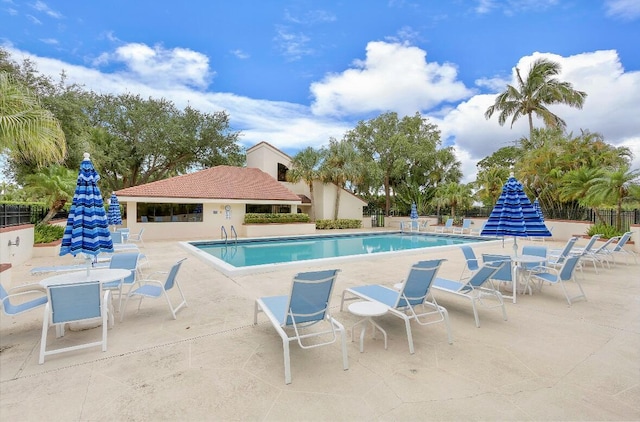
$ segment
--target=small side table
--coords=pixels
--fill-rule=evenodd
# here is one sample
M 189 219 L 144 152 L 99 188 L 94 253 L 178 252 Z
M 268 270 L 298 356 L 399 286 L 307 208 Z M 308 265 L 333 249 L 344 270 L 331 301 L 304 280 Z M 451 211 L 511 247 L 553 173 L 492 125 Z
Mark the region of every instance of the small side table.
M 348 307 L 349 312 L 357 316 L 366 317 L 353 325 L 352 330 L 352 341 L 354 341 L 355 330 L 356 326 L 362 324 L 362 328 L 360 336 L 360 352 L 364 352 L 364 339 L 367 323 L 371 323 L 373 331 L 373 337 L 375 340 L 375 334 L 376 328 L 382 332 L 384 339 L 385 349 L 387 349 L 387 335 L 384 329 L 377 324 L 372 318 L 386 314 L 388 310 L 387 306 L 380 303 L 367 301 L 360 301 L 350 304 Z

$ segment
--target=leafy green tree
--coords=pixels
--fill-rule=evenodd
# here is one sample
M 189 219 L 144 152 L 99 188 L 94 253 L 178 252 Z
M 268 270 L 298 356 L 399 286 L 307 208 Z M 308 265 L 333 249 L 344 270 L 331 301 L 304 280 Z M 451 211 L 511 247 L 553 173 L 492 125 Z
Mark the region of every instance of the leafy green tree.
M 521 78 L 520 68 L 516 68 L 517 86 L 507 85 L 507 89 L 496 97 L 494 104 L 485 111 L 485 118 L 490 119 L 494 113 L 499 112 L 498 121 L 501 126 L 511 117 L 511 127 L 521 117 L 527 115 L 531 139 L 533 135 L 533 114 L 541 118 L 546 126 L 552 128 L 566 128 L 566 122 L 548 109 L 547 105 L 562 104 L 581 109 L 587 95 L 585 92 L 575 90 L 570 83 L 560 81 L 555 77 L 561 72 L 561 66 L 557 63 L 544 58 L 533 61 L 526 79 Z
M 66 144 L 64 134 L 58 121 L 49 110 L 43 108 L 38 98 L 33 92 L 16 80 L 13 76 L 6 72 L 0 72 L 0 152 L 8 151 L 13 160 L 32 160 L 41 166 L 54 162 L 59 162 L 64 159 L 66 152 Z
M 369 186 L 369 190 L 376 190 L 380 187 L 384 188 L 385 200 L 385 214 L 389 215 L 391 207 L 391 191 L 405 181 L 413 159 L 414 163 L 418 156 L 424 157 L 434 153 L 440 142 L 440 134 L 436 126 L 421 117 L 419 113 L 399 119 L 397 113 L 388 112 L 366 122 L 362 121 L 358 123 L 356 127 L 345 135 L 345 138 L 354 143 L 364 158 L 368 161 L 369 171 L 382 176 L 381 184 Z
M 171 101 L 151 99 L 145 100 L 138 96 L 124 94 L 119 96 L 109 95 L 94 95 L 93 108 L 88 112 L 94 129 L 90 132 L 89 139 L 95 166 L 101 169 L 101 175 L 110 191 L 125 187 L 134 186 L 170 177 L 200 168 L 222 164 L 239 165 L 244 164 L 244 155 L 240 146 L 236 142 L 240 133 L 230 131 L 228 114 L 221 112 L 210 114 L 200 112 L 190 107 L 180 111 Z
M 325 154 L 325 150 L 317 150 L 312 147 L 308 147 L 300 151 L 292 158 L 292 166 L 286 174 L 287 180 L 292 183 L 297 183 L 301 181 L 305 182 L 309 188 L 311 204 L 310 221 L 315 221 L 315 206 L 313 182 L 321 178 L 321 167 Z
M 33 200 L 44 202 L 49 209 L 47 214 L 39 224 L 45 224 L 51 220 L 55 215 L 59 211 L 65 206 L 66 202 L 72 199 L 75 190 L 78 173 L 59 165 L 53 165 L 41 169 L 36 173 L 26 176 L 25 181 L 25 190 L 31 195 Z

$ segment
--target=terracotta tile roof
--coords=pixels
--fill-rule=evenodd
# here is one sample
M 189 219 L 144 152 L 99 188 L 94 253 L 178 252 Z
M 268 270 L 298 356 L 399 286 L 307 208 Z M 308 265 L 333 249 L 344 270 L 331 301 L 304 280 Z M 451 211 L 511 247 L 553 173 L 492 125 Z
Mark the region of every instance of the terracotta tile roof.
M 117 196 L 128 197 L 162 197 L 179 198 L 212 199 L 262 200 L 301 201 L 298 196 L 266 173 L 256 168 L 247 168 L 231 166 L 218 166 L 208 169 L 146 184 L 123 189 L 115 192 Z

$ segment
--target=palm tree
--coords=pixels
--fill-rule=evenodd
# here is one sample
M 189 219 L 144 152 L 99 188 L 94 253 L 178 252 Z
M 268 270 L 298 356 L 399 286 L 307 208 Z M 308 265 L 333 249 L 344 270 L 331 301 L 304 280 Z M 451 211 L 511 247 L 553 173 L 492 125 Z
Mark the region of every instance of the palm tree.
M 638 183 L 640 180 L 640 170 L 636 169 L 630 170 L 629 166 L 624 166 L 612 171 L 607 171 L 602 176 L 594 178 L 592 182 L 593 183 L 588 193 L 601 202 L 615 204 L 617 209 L 616 216 L 616 230 L 622 231 L 622 222 L 621 215 L 623 203 L 630 200 L 636 200 L 640 199 L 636 196 L 639 190 Z
M 25 179 L 25 187 L 27 191 L 38 199 L 44 201 L 49 210 L 47 214 L 39 224 L 45 224 L 53 218 L 57 212 L 63 208 L 67 201 L 73 198 L 76 185 L 76 173 L 66 168 L 59 165 L 50 165 L 52 166 L 42 168 L 36 173 L 28 175 Z
M 490 119 L 495 112 L 500 112 L 498 121 L 501 126 L 506 122 L 507 118 L 512 117 L 511 126 L 521 117 L 527 114 L 528 118 L 531 140 L 534 131 L 533 122 L 533 114 L 542 119 L 547 127 L 562 128 L 566 127 L 565 121 L 548 109 L 547 105 L 564 104 L 581 109 L 587 94 L 581 91 L 574 90 L 570 83 L 558 81 L 555 77 L 560 73 L 561 65 L 546 58 L 536 59 L 530 68 L 527 78 L 523 80 L 519 69 L 516 68 L 518 87 L 507 85 L 507 89 L 496 97 L 494 104 L 485 111 L 485 118 Z
M 606 226 L 607 223 L 598 211 L 598 206 L 602 205 L 600 200 L 590 192 L 591 188 L 596 180 L 604 175 L 603 170 L 594 168 L 583 167 L 569 171 L 561 179 L 562 183 L 558 192 L 560 201 L 577 201 L 581 206 L 585 206 L 591 208 L 600 222 Z
M 44 165 L 53 162 L 61 162 L 66 154 L 66 146 L 65 137 L 59 122 L 52 113 L 41 106 L 37 97 L 25 87 L 19 83 L 8 72 L 0 72 L 0 151 L 9 150 L 15 157 L 33 161 L 40 165 Z
M 315 221 L 315 205 L 313 183 L 316 180 L 320 179 L 320 168 L 324 155 L 324 150 L 316 150 L 312 147 L 308 147 L 297 153 L 292 159 L 292 166 L 286 174 L 287 182 L 296 183 L 303 180 L 309 188 L 311 204 L 310 217 L 309 215 L 311 221 Z
M 334 220 L 338 220 L 338 215 L 342 190 L 346 187 L 347 181 L 356 184 L 360 181 L 362 172 L 358 154 L 353 143 L 347 140 L 343 140 L 339 142 L 332 138 L 328 149 L 326 153 L 326 157 L 322 165 L 321 172 L 322 179 L 326 182 L 333 183 L 337 186 L 334 208 Z
M 502 192 L 502 188 L 509 175 L 509 170 L 505 168 L 494 165 L 478 173 L 478 177 L 476 181 L 476 186 L 478 190 L 475 195 L 482 201 L 484 205 L 493 206 L 497 201 Z
M 467 209 L 472 203 L 472 193 L 470 185 L 466 184 L 460 184 L 453 181 L 442 186 L 437 190 L 433 200 L 437 206 L 449 206 L 451 209 L 452 218 L 455 219 L 456 213 L 457 208 Z

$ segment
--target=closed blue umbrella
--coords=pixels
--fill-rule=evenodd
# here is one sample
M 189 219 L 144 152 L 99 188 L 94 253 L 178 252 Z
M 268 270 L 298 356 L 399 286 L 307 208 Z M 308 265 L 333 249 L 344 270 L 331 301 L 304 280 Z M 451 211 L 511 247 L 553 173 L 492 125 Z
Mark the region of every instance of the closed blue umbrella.
M 102 252 L 114 252 L 112 240 L 108 227 L 108 223 L 101 194 L 97 184 L 100 177 L 94 168 L 89 158 L 89 154 L 85 153 L 77 179 L 77 183 L 60 248 L 60 257 L 69 254 L 75 256 L 80 253 L 95 257 Z M 87 262 L 89 269 L 91 261 Z
M 538 214 L 542 222 L 544 222 L 544 216 L 540 206 L 538 198 L 536 198 L 533 204 L 534 208 Z
M 410 215 L 410 219 L 415 220 L 417 220 L 419 217 L 417 210 L 417 207 L 415 202 L 412 202 L 411 207 Z
M 480 234 L 484 236 L 514 236 L 514 252 L 517 256 L 517 237 L 548 237 L 552 236 L 544 224 L 538 213 L 529 199 L 524 192 L 522 184 L 516 180 L 512 174 L 504 185 L 500 196 L 485 225 Z
M 119 202 L 117 196 L 113 192 L 110 198 L 108 211 L 107 215 L 109 224 L 114 226 L 114 231 L 116 226 L 122 224 L 122 220 Z

